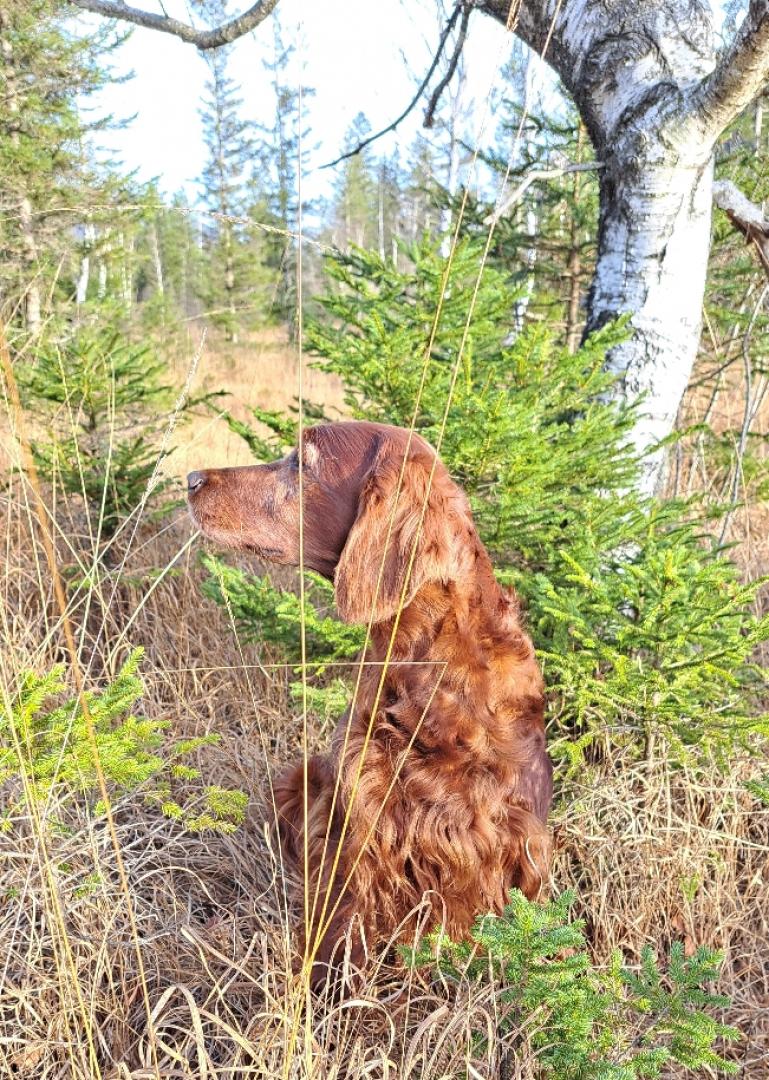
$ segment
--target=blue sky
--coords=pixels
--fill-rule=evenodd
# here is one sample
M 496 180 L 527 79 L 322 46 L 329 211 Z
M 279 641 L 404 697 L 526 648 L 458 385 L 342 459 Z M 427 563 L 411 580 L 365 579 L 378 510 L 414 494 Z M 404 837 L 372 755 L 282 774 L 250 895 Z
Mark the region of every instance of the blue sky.
M 407 103 L 428 66 L 440 28 L 435 0 L 281 0 L 279 10 L 284 41 L 297 44 L 293 76 L 298 80 L 303 65 L 305 84 L 316 90 L 308 105 L 313 142 L 317 142 L 304 183 L 309 198 L 327 193 L 334 172 L 317 168 L 339 154 L 347 129 L 359 110 L 364 112 L 375 131 L 392 121 Z M 100 140 L 144 181 L 157 177 L 162 189 L 169 194 L 183 187 L 192 202 L 204 159 L 198 111 L 207 73 L 205 62 L 194 48 L 168 35 L 137 28 L 115 56 L 118 72 L 134 71 L 134 79 L 102 91 L 97 107 L 123 117 L 136 113 L 136 117 L 126 129 L 109 133 Z M 495 81 L 495 73 L 508 58 L 512 38 L 491 18 L 475 15 L 466 50 L 468 96 L 476 101 L 469 138 L 477 139 L 484 114 L 482 105 Z M 231 76 L 241 85 L 246 117 L 269 123 L 273 103 L 262 61 L 272 49 L 272 29 L 268 20 L 232 47 Z M 377 148 L 383 152 L 410 143 L 421 124 L 421 107 L 400 127 L 397 136 L 381 140 Z M 189 20 L 188 7 L 182 0 L 166 0 L 167 13 Z M 480 138 L 483 145 L 491 140 L 493 123 Z M 159 4 L 146 0 L 146 9 L 160 11 Z M 91 18 L 85 15 L 77 20 L 86 30 Z

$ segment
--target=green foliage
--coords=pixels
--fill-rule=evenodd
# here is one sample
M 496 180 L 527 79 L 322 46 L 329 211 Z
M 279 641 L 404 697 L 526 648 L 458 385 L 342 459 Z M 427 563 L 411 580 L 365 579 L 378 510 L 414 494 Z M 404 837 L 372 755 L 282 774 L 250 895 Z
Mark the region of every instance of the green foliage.
M 45 676 L 25 673 L 18 697 L 0 712 L 0 785 L 4 785 L 3 827 L 10 828 L 13 817 L 32 802 L 40 803 L 53 793 L 73 792 L 87 798 L 96 813 L 101 812 L 99 774 L 100 769 L 111 795 L 117 798 L 138 789 L 147 803 L 159 806 L 163 814 L 192 831 L 210 830 L 231 833 L 243 819 L 247 798 L 243 793 L 215 786 L 200 786 L 200 771 L 187 762 L 200 748 L 218 741 L 215 735 L 179 740 L 168 739 L 168 721 L 137 716 L 131 711 L 145 689 L 137 672 L 143 650 L 136 650 L 102 691 L 84 691 L 84 702 L 78 695 L 52 705 L 66 689 L 63 666 L 58 666 Z M 183 785 L 190 789 L 186 797 L 175 793 Z
M 330 317 L 310 324 L 307 335 L 325 370 L 341 375 L 352 415 L 416 428 L 437 446 L 455 367 L 458 373 L 440 449 L 449 470 L 470 496 L 479 530 L 493 555 L 502 580 L 514 585 L 527 604 L 529 622 L 552 695 L 552 718 L 561 737 L 551 745 L 554 752 L 576 762 L 594 740 L 630 741 L 642 749 L 651 732 L 665 736 L 673 759 L 714 752 L 725 754 L 768 726 L 760 705 L 765 678 L 750 659 L 755 646 L 769 636 L 769 620 L 755 617 L 753 603 L 760 582 L 742 585 L 736 568 L 704 533 L 694 505 L 648 499 L 636 493 L 641 466 L 625 443 L 635 411 L 609 399 L 610 378 L 603 370 L 603 356 L 623 328 L 606 328 L 574 355 L 555 345 L 544 326 L 531 327 L 511 341 L 504 339 L 515 294 L 503 274 L 489 268 L 482 275 L 463 355 L 458 355 L 479 267 L 479 250 L 469 243 L 459 248 L 444 291 L 445 262 L 427 243 L 411 249 L 412 268 L 406 273 L 367 251 L 335 256 L 326 265 L 336 289 L 322 301 Z M 429 357 L 428 348 L 441 296 L 442 312 Z
M 59 0 L 12 0 L 3 4 L 2 34 L 3 42 L 0 77 L 3 99 L 0 123 L 0 293 L 4 300 L 4 317 L 15 319 L 26 308 L 26 326 L 35 332 L 39 327 L 44 298 L 56 292 L 61 278 L 66 278 L 70 255 L 75 248 L 72 226 L 82 222 L 72 217 L 71 206 L 79 206 L 84 220 L 91 220 L 90 208 L 114 200 L 114 178 L 93 156 L 88 135 L 110 124 L 109 116 L 95 120 L 88 101 L 112 80 L 108 67 L 109 55 L 124 38 L 108 23 L 94 24 L 85 35 L 73 31 L 70 13 Z
M 127 516 L 136 509 L 150 488 L 157 496 L 169 483 L 156 477 L 166 410 L 170 400 L 168 387 L 161 382 L 165 367 L 148 346 L 130 344 L 117 330 L 94 328 L 86 324 L 72 332 L 42 337 L 36 344 L 32 361 L 19 368 L 19 381 L 25 404 L 47 433 L 35 442 L 33 450 L 38 469 L 46 479 L 84 500 L 93 529 L 108 540 Z
M 539 1076 L 560 1080 L 625 1080 L 661 1076 L 663 1068 L 672 1061 L 695 1071 L 711 1066 L 732 1074 L 738 1068 L 722 1058 L 714 1048 L 717 1041 L 738 1038 L 738 1032 L 714 1019 L 709 1010 L 727 1005 L 728 1001 L 704 988 L 718 976 L 720 956 L 702 947 L 688 959 L 679 943 L 672 945 L 668 972 L 661 972 L 651 947 L 644 948 L 638 972 L 624 967 L 618 952 L 604 970 L 593 965 L 586 947 L 583 922 L 569 917 L 574 897 L 569 891 L 547 904 L 532 903 L 514 889 L 502 917 L 486 916 L 478 919 L 468 941 L 456 943 L 439 931 L 404 953 L 414 966 L 432 965 L 443 980 L 491 981 L 500 987 L 501 1029 L 514 1034 L 514 1052 L 526 1051 L 536 1059 Z
M 220 603 L 230 615 L 245 640 L 270 642 L 287 664 L 295 665 L 301 654 L 302 610 L 300 599 L 294 592 L 279 589 L 266 577 L 248 575 L 216 558 L 203 555 L 202 561 L 210 576 L 203 583 L 203 593 Z M 338 677 L 324 680 L 329 664 L 348 660 L 353 661 L 363 647 L 365 632 L 361 627 L 347 625 L 327 613 L 333 604 L 333 587 L 319 575 L 307 572 L 304 617 L 306 651 L 308 665 L 306 694 L 308 707 L 325 721 L 343 712 L 349 691 L 346 682 Z M 294 674 L 300 676 L 290 683 L 289 690 L 296 701 L 303 698 L 301 667 L 293 666 Z
M 706 534 L 697 505 L 639 496 L 637 483 L 642 465 L 625 443 L 635 411 L 610 399 L 611 378 L 602 370 L 605 351 L 623 332 L 623 327 L 606 328 L 575 354 L 555 344 L 544 326 L 531 327 L 511 341 L 503 336 L 515 295 L 506 277 L 494 268 L 484 271 L 471 313 L 480 253 L 471 242 L 458 247 L 447 283 L 444 261 L 426 241 L 410 249 L 411 269 L 403 271 L 372 253 L 358 250 L 326 260 L 333 289 L 322 301 L 327 315 L 309 323 L 308 338 L 324 369 L 342 377 L 352 415 L 416 428 L 439 449 L 452 474 L 468 492 L 482 537 L 493 554 L 501 581 L 515 586 L 527 605 L 529 624 L 544 667 L 551 700 L 551 752 L 573 766 L 582 764 L 589 747 L 630 743 L 642 754 L 652 738 L 662 735 L 672 761 L 728 755 L 769 732 L 763 705 L 765 674 L 751 659 L 756 646 L 769 637 L 769 619 L 756 617 L 753 604 L 761 582 L 743 585 L 736 567 Z M 298 657 L 299 601 L 232 571 L 233 604 L 240 627 L 255 638 L 277 642 L 289 660 Z M 279 454 L 296 436 L 294 418 L 257 410 L 253 415 L 273 433 L 266 440 L 241 424 L 254 453 L 262 459 Z M 355 644 L 346 627 L 324 615 L 324 632 L 312 639 L 313 658 L 353 655 Z M 464 351 L 458 351 L 469 320 Z
M 251 405 L 247 410 L 255 421 L 268 431 L 263 435 L 248 422 L 241 421 L 225 410 L 216 409 L 217 414 L 223 416 L 230 429 L 244 440 L 257 461 L 270 461 L 285 454 L 287 450 L 297 444 L 298 432 L 298 406 L 290 406 L 290 414 L 275 410 L 269 410 Z M 328 419 L 323 408 L 305 400 L 303 404 L 303 415 L 305 424 Z

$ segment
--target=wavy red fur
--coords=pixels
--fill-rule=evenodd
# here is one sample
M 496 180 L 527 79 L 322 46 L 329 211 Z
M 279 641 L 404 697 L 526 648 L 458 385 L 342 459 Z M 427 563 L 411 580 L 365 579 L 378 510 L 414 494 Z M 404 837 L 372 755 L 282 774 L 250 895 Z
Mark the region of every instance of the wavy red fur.
M 310 944 L 316 947 L 314 978 L 319 981 L 348 930 L 356 963 L 363 957 L 363 944 L 411 936 L 423 897 L 432 904 L 431 924 L 442 923 L 453 937 L 466 934 L 478 913 L 500 912 L 513 885 L 534 898 L 547 881 L 551 846 L 545 823 L 552 796 L 552 768 L 545 749 L 543 683 L 530 640 L 523 629 L 516 595 L 498 585 L 487 553 L 478 536 L 466 498 L 423 439 L 384 425 L 349 423 L 310 428 L 305 434 L 305 548 L 308 564 L 334 578 L 337 607 L 346 620 L 373 624 L 355 707 L 340 720 L 329 751 L 307 763 L 309 896 L 318 895 Z M 205 473 L 205 484 L 190 500 L 193 516 L 209 534 L 232 546 L 251 548 L 278 561 L 298 562 L 298 505 L 292 509 L 290 472 L 297 464 L 291 457 L 273 466 Z M 281 841 L 286 856 L 304 865 L 304 767 L 301 763 L 278 778 L 275 789 Z

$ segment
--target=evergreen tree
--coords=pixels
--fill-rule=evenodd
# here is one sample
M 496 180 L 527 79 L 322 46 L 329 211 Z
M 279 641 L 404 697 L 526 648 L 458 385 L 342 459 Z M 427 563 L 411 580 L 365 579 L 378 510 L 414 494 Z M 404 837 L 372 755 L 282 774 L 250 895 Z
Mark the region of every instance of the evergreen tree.
M 77 103 L 91 96 L 111 79 L 105 62 L 120 40 L 106 24 L 83 36 L 74 36 L 67 23 L 67 7 L 58 0 L 6 0 L 0 7 L 0 257 L 0 292 L 7 314 L 19 312 L 28 331 L 37 333 L 45 316 L 44 297 L 49 296 L 63 259 L 73 261 L 79 268 L 82 242 L 87 243 L 90 230 L 81 230 L 80 242 L 71 207 L 81 207 L 88 218 L 88 205 L 115 199 L 110 177 L 94 161 L 88 145 L 88 133 L 108 122 L 85 122 Z M 77 269 L 66 281 L 74 293 Z M 103 210 L 91 217 L 91 223 L 105 215 Z
M 402 218 L 404 235 L 407 242 L 416 242 L 423 234 L 436 235 L 438 230 L 440 219 L 440 208 L 439 186 L 435 179 L 438 172 L 434 149 L 426 138 L 420 134 L 415 140 L 410 150 L 411 165 L 404 184 Z
M 247 230 L 235 219 L 246 214 L 246 170 L 252 151 L 248 122 L 241 118 L 242 100 L 237 86 L 228 74 L 229 47 L 221 47 L 204 54 L 209 71 L 203 107 L 200 112 L 208 157 L 203 171 L 201 202 L 211 216 L 204 233 L 209 263 L 203 294 L 212 322 L 223 327 L 228 341 L 237 341 L 245 295 L 249 286 L 248 271 L 251 261 L 247 248 Z M 223 22 L 227 16 L 226 0 L 200 0 L 199 6 L 206 20 L 213 25 Z
M 513 274 L 513 280 L 520 286 L 511 319 L 515 333 L 522 332 L 526 319 L 546 319 L 572 353 L 578 347 L 585 321 L 584 302 L 595 265 L 598 216 L 598 171 L 568 171 L 574 166 L 588 166 L 595 158 L 587 135 L 576 111 L 556 87 L 537 85 L 537 68 L 519 43 L 507 67 L 500 103 L 496 146 L 483 156 L 496 178 L 495 187 L 507 176 L 505 192 L 509 195 L 534 172 L 547 173 L 525 188 L 519 200 L 497 220 L 490 257 L 492 263 Z M 488 216 L 492 209 L 488 202 L 471 202 L 464 232 L 485 237 L 489 231 Z
M 332 243 L 342 250 L 348 250 L 352 245 L 363 248 L 378 246 L 377 239 L 379 234 L 378 185 L 375 175 L 375 165 L 368 149 L 364 149 L 358 153 L 344 160 L 339 166 L 340 172 L 334 187 L 332 215 Z M 354 149 L 370 132 L 370 126 L 363 113 L 359 112 L 348 129 L 344 145 L 345 152 Z
M 264 67 L 269 74 L 273 92 L 274 112 L 271 123 L 260 126 L 261 137 L 256 148 L 256 166 L 252 179 L 254 198 L 252 212 L 254 217 L 270 226 L 270 231 L 264 233 L 265 262 L 273 278 L 272 308 L 278 319 L 292 328 L 296 316 L 297 298 L 296 270 L 297 256 L 296 250 L 299 216 L 300 172 L 306 171 L 310 149 L 310 130 L 307 124 L 304 103 L 315 91 L 303 86 L 300 94 L 296 79 L 291 76 L 289 69 L 295 46 L 284 44 L 279 21 L 273 16 L 273 55 L 264 61 Z M 303 201 L 302 212 L 310 207 Z
M 167 332 L 180 325 L 180 320 L 199 311 L 200 305 L 199 297 L 205 281 L 204 272 L 206 268 L 199 244 L 199 221 L 188 212 L 184 192 L 176 193 L 168 207 L 155 187 L 151 185 L 145 198 L 147 208 L 137 222 L 135 241 L 135 266 L 133 287 L 139 303 L 142 324 L 149 326 L 161 325 Z
M 720 1055 L 725 1041 L 739 1040 L 739 1032 L 712 1015 L 730 1002 L 710 989 L 719 972 L 722 957 L 703 946 L 686 958 L 682 942 L 672 944 L 668 971 L 661 971 L 652 948 L 644 947 L 639 970 L 626 967 L 618 949 L 605 969 L 594 965 L 587 948 L 584 920 L 574 920 L 569 913 L 575 897 L 569 891 L 543 904 L 527 900 L 518 890 L 512 890 L 509 904 L 500 917 L 486 915 L 477 920 L 467 942 L 454 942 L 440 930 L 422 940 L 416 949 L 403 949 L 413 965 L 435 965 L 445 988 L 455 994 L 458 985 L 492 980 L 498 988 L 496 1024 L 512 1036 L 511 1058 L 518 1053 L 537 1062 L 537 1076 L 545 1080 L 639 1080 L 671 1075 L 667 1070 L 675 1064 L 701 1074 L 717 1068 L 721 1074 L 737 1073 L 738 1066 Z M 484 1031 L 473 1032 L 479 1042 L 487 1036 Z

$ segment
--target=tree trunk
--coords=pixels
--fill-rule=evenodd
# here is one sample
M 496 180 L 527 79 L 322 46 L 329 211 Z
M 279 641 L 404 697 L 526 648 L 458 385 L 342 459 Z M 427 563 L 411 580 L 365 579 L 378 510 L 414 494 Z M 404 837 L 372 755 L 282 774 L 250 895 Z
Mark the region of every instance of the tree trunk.
M 573 355 L 577 350 L 580 338 L 580 308 L 582 277 L 582 255 L 577 215 L 573 212 L 570 216 L 570 244 L 567 263 L 568 297 L 566 323 L 566 345 L 569 352 Z M 584 144 L 584 126 L 580 123 L 578 130 L 576 156 L 577 164 L 582 164 Z M 575 207 L 579 202 L 581 183 L 581 174 L 575 171 L 572 183 L 572 196 Z
M 149 235 L 150 245 L 155 281 L 156 291 L 158 295 L 163 296 L 165 291 L 163 269 L 157 228 L 157 224 L 154 220 L 150 227 Z
M 86 302 L 90 280 L 91 260 L 90 254 L 96 239 L 95 227 L 92 222 L 87 222 L 84 227 L 83 252 L 81 256 L 80 270 L 76 286 L 76 304 L 80 305 Z
M 710 238 L 712 163 L 694 146 L 691 161 L 641 163 L 619 151 L 607 160 L 601 175 L 601 201 L 597 263 L 589 297 L 589 314 L 585 333 L 589 334 L 624 313 L 631 313 L 631 336 L 609 352 L 607 367 L 619 377 L 618 390 L 629 400 L 644 396 L 632 441 L 640 452 L 666 438 L 671 432 L 697 354 Z M 660 471 L 662 454 L 657 453 L 649 459 L 648 486 L 653 487 Z
M 555 68 L 574 99 L 601 164 L 598 260 L 589 294 L 586 334 L 622 316 L 629 317 L 629 339 L 611 350 L 606 365 L 619 376 L 617 394 L 630 399 L 641 393 L 646 396 L 632 440 L 640 451 L 669 436 L 697 354 L 709 243 L 713 145 L 722 125 L 696 96 L 716 64 L 711 19 L 705 5 L 685 0 L 613 0 L 611 6 L 591 0 L 523 0 L 515 32 Z M 651 457 L 644 486 L 652 490 L 660 480 L 663 454 Z M 503 0 L 489 0 L 479 5 L 502 22 L 507 19 L 509 5 Z

